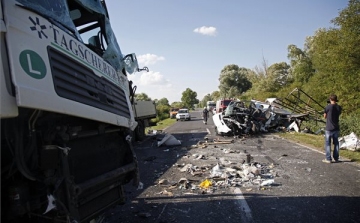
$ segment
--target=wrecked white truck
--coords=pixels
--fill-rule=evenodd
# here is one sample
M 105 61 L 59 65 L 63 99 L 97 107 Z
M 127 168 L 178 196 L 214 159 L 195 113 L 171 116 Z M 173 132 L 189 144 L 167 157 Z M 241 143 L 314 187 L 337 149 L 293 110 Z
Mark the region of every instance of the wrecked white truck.
M 132 180 L 136 185 L 139 179 L 137 159 L 131 144 L 130 135 L 137 125 L 134 115 L 130 98 L 134 96 L 131 91 L 132 87 L 127 76 L 139 71 L 136 54 L 123 55 L 111 27 L 109 17 L 104 0 L 0 0 L 0 42 L 1 56 L 0 60 L 1 124 L 1 222 L 88 222 L 112 207 L 124 201 L 123 186 Z

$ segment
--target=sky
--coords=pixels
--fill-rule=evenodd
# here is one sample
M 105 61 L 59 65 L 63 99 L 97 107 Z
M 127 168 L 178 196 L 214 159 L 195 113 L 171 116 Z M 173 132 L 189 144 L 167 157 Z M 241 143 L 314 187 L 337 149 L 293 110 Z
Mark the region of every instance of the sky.
M 123 54 L 136 53 L 140 67 L 147 66 L 150 72 L 137 72 L 128 76 L 137 87 L 136 93 L 146 93 L 152 100 L 166 98 L 171 102 L 181 101 L 182 93 L 188 88 L 197 93 L 197 99 L 202 100 L 204 96 L 218 90 L 220 72 L 227 65 L 233 64 L 250 69 L 261 67 L 264 60 L 269 65 L 276 63 L 285 62 L 289 63 L 287 56 L 287 46 L 293 44 L 302 50 L 307 36 L 313 36 L 317 29 L 335 27 L 330 21 L 338 16 L 340 11 L 348 6 L 348 0 L 180 0 L 135 0 L 127 1 L 110 0 L 106 2 L 109 13 L 111 25 Z

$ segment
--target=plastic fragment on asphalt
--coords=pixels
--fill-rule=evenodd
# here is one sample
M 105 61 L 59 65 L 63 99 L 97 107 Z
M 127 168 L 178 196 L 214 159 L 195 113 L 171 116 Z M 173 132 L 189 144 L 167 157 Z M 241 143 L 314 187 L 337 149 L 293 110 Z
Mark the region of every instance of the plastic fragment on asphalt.
M 222 176 L 223 172 L 221 167 L 220 166 L 218 162 L 217 165 L 214 166 L 211 171 L 211 177 L 218 177 Z
M 188 182 L 187 178 L 181 178 L 178 182 L 179 189 L 187 189 L 188 187 L 189 180 Z
M 140 181 L 137 189 L 138 190 L 142 190 L 143 189 L 143 185 L 145 185 L 141 182 Z
M 159 147 L 164 144 L 165 145 L 170 146 L 181 145 L 181 142 L 174 137 L 174 136 L 170 134 L 166 134 L 162 140 L 158 142 L 158 147 Z
M 190 169 L 194 166 L 191 164 L 187 164 L 179 170 L 181 171 L 179 172 L 186 172 L 190 170 L 188 169 Z
M 169 183 L 170 182 L 166 179 L 160 179 L 158 184 L 161 185 L 168 185 Z
M 200 183 L 199 187 L 206 189 L 210 187 L 211 185 L 212 187 L 212 182 L 209 180 L 208 179 L 204 180 L 204 181 Z
M 274 182 L 274 180 L 272 179 L 268 179 L 270 180 L 266 180 L 261 183 L 260 186 L 269 186 L 273 184 Z
M 173 193 L 169 191 L 165 190 L 162 191 L 156 194 L 166 195 L 171 196 L 173 196 Z

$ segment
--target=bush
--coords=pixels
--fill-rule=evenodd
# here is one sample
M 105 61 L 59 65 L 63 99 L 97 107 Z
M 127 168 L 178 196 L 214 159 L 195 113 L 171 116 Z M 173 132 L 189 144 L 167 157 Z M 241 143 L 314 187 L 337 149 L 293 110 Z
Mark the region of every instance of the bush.
M 353 113 L 349 115 L 341 115 L 340 118 L 340 136 L 343 136 L 348 135 L 352 132 L 353 132 L 358 136 L 360 136 L 360 114 Z M 307 122 L 303 122 L 300 129 L 304 129 L 305 127 L 309 128 L 314 132 L 315 132 L 322 128 L 325 129 L 325 123 L 317 122 L 313 121 L 309 121 Z
M 353 132 L 358 136 L 360 136 L 360 114 L 352 113 L 352 114 L 342 117 L 341 115 L 340 120 L 340 124 L 341 132 L 341 136 L 348 135 L 352 132 Z

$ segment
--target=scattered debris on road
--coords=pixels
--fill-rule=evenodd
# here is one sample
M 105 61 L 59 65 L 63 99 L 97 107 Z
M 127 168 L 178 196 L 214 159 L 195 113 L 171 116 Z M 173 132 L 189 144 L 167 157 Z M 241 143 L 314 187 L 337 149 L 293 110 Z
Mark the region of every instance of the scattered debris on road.
M 353 151 L 360 151 L 360 140 L 353 131 L 352 133 L 343 137 L 339 138 L 340 147 L 341 149 L 345 149 Z

